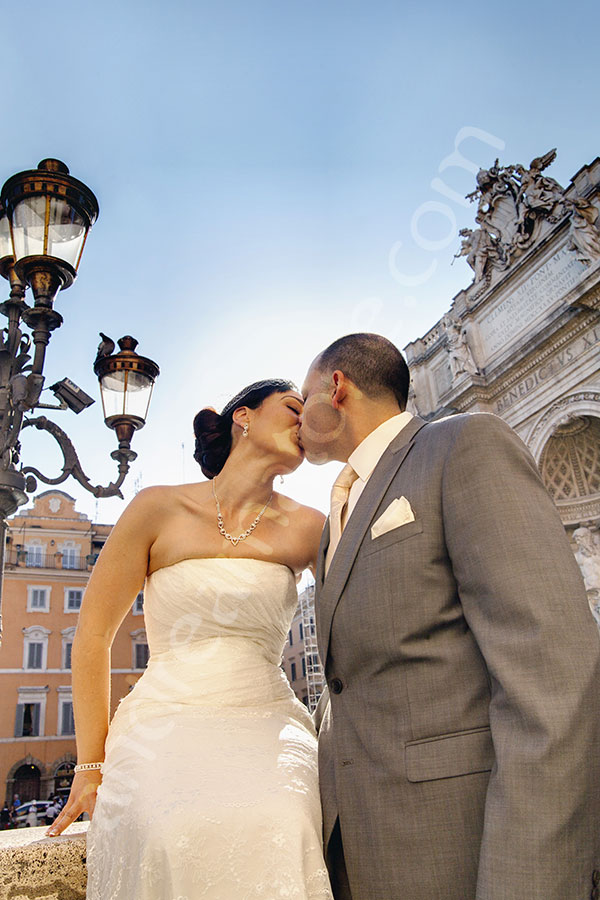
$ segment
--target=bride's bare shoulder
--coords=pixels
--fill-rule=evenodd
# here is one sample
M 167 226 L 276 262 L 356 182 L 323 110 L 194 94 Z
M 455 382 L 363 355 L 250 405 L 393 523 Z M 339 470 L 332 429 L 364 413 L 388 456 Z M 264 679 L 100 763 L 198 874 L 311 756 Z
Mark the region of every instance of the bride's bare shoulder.
M 192 503 L 201 503 L 209 496 L 209 482 L 173 485 L 157 485 L 145 488 L 139 491 L 129 505 L 129 509 L 140 515 L 150 511 L 173 512 Z
M 293 518 L 299 527 L 311 530 L 317 529 L 321 530 L 325 520 L 325 515 L 319 510 L 315 508 L 301 504 L 297 501 L 284 495 L 277 493 L 276 496 L 277 508 L 284 514 Z

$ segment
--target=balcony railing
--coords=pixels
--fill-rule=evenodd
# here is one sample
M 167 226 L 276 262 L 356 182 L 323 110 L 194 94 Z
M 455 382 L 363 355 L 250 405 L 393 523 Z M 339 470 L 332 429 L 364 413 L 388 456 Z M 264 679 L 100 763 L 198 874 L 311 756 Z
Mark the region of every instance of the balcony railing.
M 23 549 L 12 548 L 6 552 L 5 565 L 17 568 L 38 569 L 48 569 L 74 571 L 88 571 L 93 567 L 98 555 L 96 553 L 83 556 L 65 558 L 60 552 L 49 554 L 32 553 Z

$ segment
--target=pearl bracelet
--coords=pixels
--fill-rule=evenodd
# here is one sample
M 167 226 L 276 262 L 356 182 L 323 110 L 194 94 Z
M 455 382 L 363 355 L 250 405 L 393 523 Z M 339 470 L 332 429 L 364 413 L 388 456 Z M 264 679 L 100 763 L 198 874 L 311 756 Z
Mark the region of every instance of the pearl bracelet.
M 101 770 L 103 764 L 101 761 L 96 763 L 89 763 L 79 764 L 74 767 L 74 772 L 77 773 L 83 771 L 97 770 Z

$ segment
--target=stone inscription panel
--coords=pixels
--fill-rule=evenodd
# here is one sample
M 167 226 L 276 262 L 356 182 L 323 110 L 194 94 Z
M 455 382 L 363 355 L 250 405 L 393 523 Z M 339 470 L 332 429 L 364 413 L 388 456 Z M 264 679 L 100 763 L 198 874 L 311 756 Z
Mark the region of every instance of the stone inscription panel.
M 507 296 L 499 305 L 478 323 L 480 337 L 485 350 L 486 360 L 499 350 L 505 347 L 518 335 L 562 298 L 577 284 L 586 268 L 567 248 L 562 248 L 524 282 Z
M 600 326 L 596 326 L 576 340 L 573 344 L 561 350 L 531 371 L 528 375 L 497 399 L 494 412 L 501 415 L 524 397 L 559 373 L 563 369 L 572 364 L 577 362 L 578 358 L 594 350 L 600 343 Z

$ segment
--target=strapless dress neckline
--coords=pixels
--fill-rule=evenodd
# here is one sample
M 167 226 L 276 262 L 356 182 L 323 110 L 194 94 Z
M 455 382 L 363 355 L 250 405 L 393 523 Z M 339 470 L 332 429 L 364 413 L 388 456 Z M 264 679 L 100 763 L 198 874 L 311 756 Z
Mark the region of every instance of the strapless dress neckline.
M 148 579 L 163 571 L 170 570 L 179 565 L 192 562 L 247 562 L 263 564 L 270 566 L 275 566 L 283 568 L 287 570 L 295 581 L 296 575 L 290 567 L 286 564 L 274 561 L 242 557 L 187 557 L 157 569 L 150 573 L 147 577 Z

